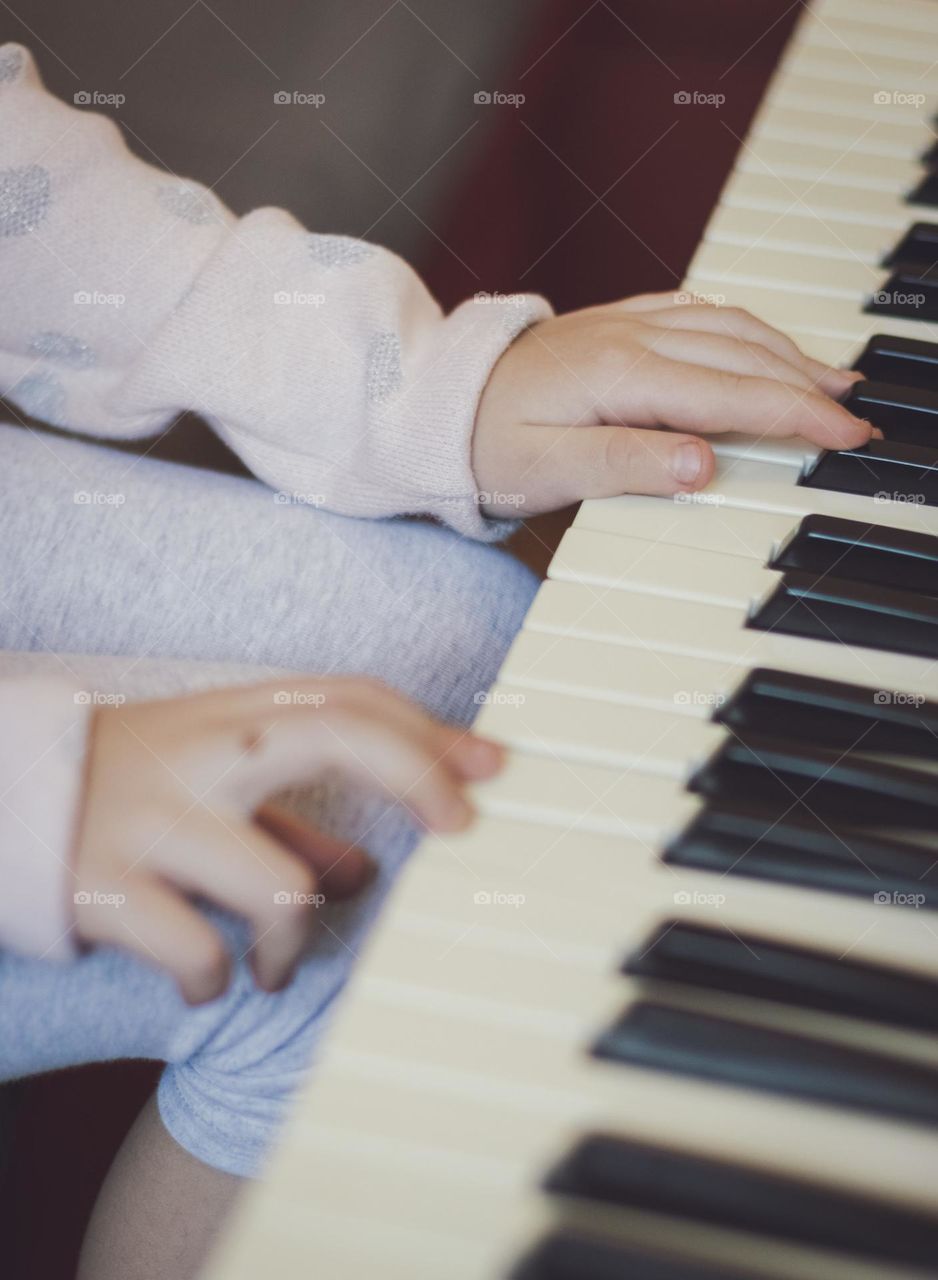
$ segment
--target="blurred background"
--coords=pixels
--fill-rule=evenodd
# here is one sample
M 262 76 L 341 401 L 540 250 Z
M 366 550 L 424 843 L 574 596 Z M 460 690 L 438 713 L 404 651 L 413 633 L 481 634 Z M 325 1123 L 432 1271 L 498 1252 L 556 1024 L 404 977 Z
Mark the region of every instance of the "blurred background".
M 110 0 L 15 0 L 0 7 L 0 41 L 17 40 L 32 48 L 48 87 L 65 99 L 114 116 L 135 153 L 174 174 L 204 182 L 240 214 L 263 204 L 284 206 L 315 230 L 363 236 L 407 256 L 447 308 L 476 291 L 541 291 L 562 311 L 640 292 L 677 289 L 803 0 L 471 0 L 149 0 L 145 6 Z M 0 1089 L 0 1274 L 11 1280 L 70 1280 L 87 1213 L 117 1145 L 157 1077 L 150 1064 L 109 1064 Z M 190 465 L 237 469 L 239 465 L 198 420 L 186 416 L 152 452 Z M 510 549 L 542 573 L 571 512 L 527 522 Z M 695 93 L 721 97 L 719 105 L 686 104 L 680 97 Z

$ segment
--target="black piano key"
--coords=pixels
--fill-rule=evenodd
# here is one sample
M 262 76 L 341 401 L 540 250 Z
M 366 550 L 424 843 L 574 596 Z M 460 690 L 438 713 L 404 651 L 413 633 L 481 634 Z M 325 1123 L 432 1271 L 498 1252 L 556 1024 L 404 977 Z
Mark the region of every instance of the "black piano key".
M 938 344 L 881 334 L 870 337 L 863 352 L 853 366 L 870 380 L 938 391 Z
M 754 1274 L 672 1257 L 666 1258 L 632 1246 L 626 1246 L 567 1230 L 558 1232 L 546 1238 L 512 1270 L 510 1280 L 760 1280 Z
M 844 406 L 855 416 L 867 421 L 880 428 L 889 440 L 919 446 L 938 446 L 938 392 L 865 380 L 854 385 L 844 402 Z
M 932 658 L 938 657 L 938 598 L 909 592 L 897 591 L 830 576 L 816 576 L 795 571 L 783 573 L 777 589 L 753 613 L 745 625 L 760 630 Z
M 938 169 L 938 138 L 936 138 L 923 153 L 921 157 L 921 163 L 929 169 L 934 170 Z
M 884 266 L 916 266 L 927 268 L 938 264 L 938 224 L 925 222 L 915 222 L 882 262 Z
M 938 448 L 928 448 L 888 441 L 871 440 L 868 444 L 854 450 L 826 451 L 820 454 L 814 466 L 800 478 L 799 484 L 809 487 L 928 505 L 938 505 Z
M 602 1134 L 584 1136 L 568 1157 L 548 1176 L 547 1188 L 558 1194 L 671 1216 L 857 1255 L 901 1263 L 932 1265 L 938 1256 L 938 1219 L 862 1196 L 814 1185 L 797 1179 L 699 1155 L 689 1154 Z
M 908 194 L 907 199 L 909 203 L 933 206 L 938 206 L 938 172 L 931 171 L 926 173 L 920 183 Z
M 715 719 L 731 728 L 735 736 L 744 740 L 754 734 L 830 747 L 842 751 L 859 750 L 865 753 L 896 754 L 938 761 L 938 704 L 916 694 L 895 690 L 884 690 L 766 668 L 755 668 L 746 676 L 733 695 L 714 712 Z
M 804 1099 L 832 1106 L 907 1119 L 923 1125 L 938 1125 L 938 1071 L 897 1059 L 759 1025 L 640 1001 L 632 1003 L 619 1020 L 600 1037 L 593 1049 L 595 1056 L 609 1061 Z
M 836 825 L 933 831 L 938 825 L 938 787 L 934 773 L 868 759 L 838 750 L 754 736 L 745 742 L 731 736 L 691 777 L 689 789 L 723 806 L 731 802 L 738 795 L 760 809 L 780 816 L 802 809 Z
M 931 535 L 838 518 L 813 514 L 804 518 L 770 563 L 770 568 L 796 570 L 814 573 L 831 573 L 838 577 L 938 596 L 938 537 Z
M 871 966 L 799 946 L 787 945 L 746 933 L 672 920 L 664 922 L 623 964 L 623 972 L 636 977 L 691 985 L 717 991 L 818 1010 L 924 1032 L 938 1032 L 938 982 L 884 967 Z
M 730 805 L 708 804 L 668 845 L 661 856 L 665 863 L 726 876 L 731 875 L 859 897 L 884 905 L 911 909 L 938 910 L 938 857 L 930 844 L 881 836 L 831 824 L 799 810 L 781 816 L 751 806 L 741 807 L 737 801 Z

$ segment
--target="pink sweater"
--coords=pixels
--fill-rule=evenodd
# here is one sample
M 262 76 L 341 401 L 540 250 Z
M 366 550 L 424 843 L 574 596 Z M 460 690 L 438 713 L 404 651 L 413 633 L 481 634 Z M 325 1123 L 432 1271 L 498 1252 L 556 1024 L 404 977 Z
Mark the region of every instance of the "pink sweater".
M 497 538 L 505 527 L 482 516 L 469 457 L 477 401 L 495 362 L 521 329 L 551 313 L 545 300 L 524 294 L 497 301 L 478 296 L 445 316 L 410 266 L 385 249 L 346 236 L 309 233 L 282 209 L 259 209 L 238 220 L 205 186 L 173 177 L 131 155 L 115 122 L 58 101 L 43 88 L 32 56 L 21 45 L 0 45 L 0 357 L 0 393 L 40 421 L 103 438 L 140 438 L 156 434 L 184 409 L 199 412 L 255 473 L 277 489 L 353 517 L 431 514 L 472 538 Z M 68 682 L 27 679 L 0 682 L 0 945 L 32 954 L 68 957 L 73 893 L 68 861 L 79 797 L 88 715 Z

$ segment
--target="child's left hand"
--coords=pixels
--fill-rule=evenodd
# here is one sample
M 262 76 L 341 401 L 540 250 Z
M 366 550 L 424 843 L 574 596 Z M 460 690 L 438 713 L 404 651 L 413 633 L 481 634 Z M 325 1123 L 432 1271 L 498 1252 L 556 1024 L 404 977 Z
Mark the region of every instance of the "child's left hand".
M 739 431 L 757 436 L 797 436 L 824 448 L 855 448 L 870 440 L 871 425 L 852 416 L 836 402 L 860 375 L 831 368 L 804 355 L 791 340 L 743 309 L 676 302 L 673 293 L 640 296 L 546 320 L 525 331 L 497 362 L 480 400 L 473 441 L 473 468 L 486 515 L 503 517 L 513 505 L 520 515 L 535 515 L 586 498 L 632 493 L 667 495 L 702 488 L 713 477 L 713 449 L 697 435 Z

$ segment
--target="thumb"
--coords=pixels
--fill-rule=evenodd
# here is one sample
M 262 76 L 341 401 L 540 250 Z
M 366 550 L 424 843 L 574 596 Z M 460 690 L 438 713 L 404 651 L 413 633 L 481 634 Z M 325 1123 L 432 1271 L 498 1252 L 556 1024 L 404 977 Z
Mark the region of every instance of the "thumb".
M 528 461 L 519 482 L 523 490 L 537 493 L 537 510 L 525 509 L 532 515 L 584 499 L 615 496 L 627 493 L 665 496 L 703 488 L 713 476 L 715 462 L 710 444 L 695 436 L 663 430 L 613 426 L 532 426 L 527 441 Z

